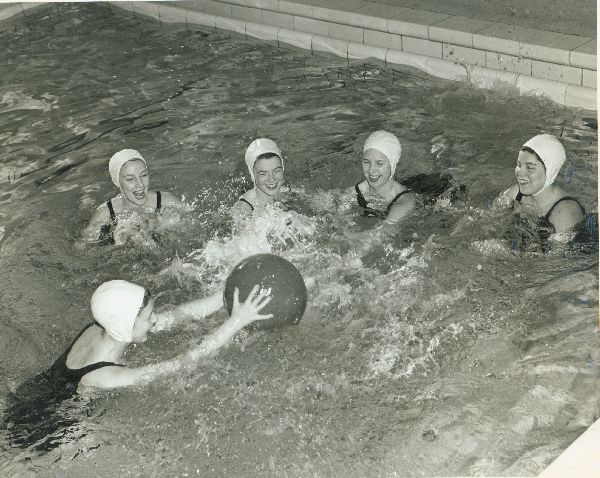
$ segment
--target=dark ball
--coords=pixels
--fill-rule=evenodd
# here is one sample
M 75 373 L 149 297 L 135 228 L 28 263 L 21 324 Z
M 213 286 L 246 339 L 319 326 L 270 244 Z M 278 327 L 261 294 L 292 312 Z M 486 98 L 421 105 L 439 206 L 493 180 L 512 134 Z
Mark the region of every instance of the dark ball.
M 257 254 L 247 258 L 235 266 L 229 275 L 225 283 L 224 298 L 228 313 L 231 314 L 233 303 L 233 296 L 234 288 L 239 288 L 239 302 L 245 301 L 255 284 L 258 284 L 260 288 L 270 290 L 272 298 L 270 302 L 259 314 L 274 314 L 271 319 L 253 322 L 255 327 L 267 329 L 292 324 L 297 324 L 303 316 L 307 302 L 307 290 L 303 279 L 300 273 L 292 263 L 282 257 L 272 254 Z

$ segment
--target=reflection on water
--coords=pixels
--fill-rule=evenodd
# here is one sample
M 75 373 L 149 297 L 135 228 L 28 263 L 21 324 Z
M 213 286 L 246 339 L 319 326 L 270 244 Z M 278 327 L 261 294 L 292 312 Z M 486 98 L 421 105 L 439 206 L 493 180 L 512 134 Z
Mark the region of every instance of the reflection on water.
M 160 475 L 393 476 L 456 474 L 536 475 L 598 417 L 599 389 L 597 252 L 556 247 L 544 255 L 537 249 L 512 251 L 506 232 L 512 214 L 490 209 L 491 200 L 512 183 L 517 148 L 528 138 L 543 130 L 561 137 L 570 160 L 558 180 L 591 210 L 597 210 L 597 125 L 590 112 L 568 109 L 538 98 L 517 96 L 511 90 L 477 91 L 466 85 L 434 80 L 414 70 L 389 69 L 310 56 L 182 26 L 170 26 L 132 16 L 103 4 L 57 4 L 14 20 L 0 32 L 2 65 L 0 155 L 0 250 L 2 290 L 0 304 L 0 401 L 3 409 L 11 390 L 51 364 L 89 319 L 89 296 L 102 281 L 119 277 L 151 287 L 161 306 L 216 291 L 232 266 L 247 254 L 272 251 L 290 259 L 313 284 L 306 315 L 296 328 L 240 334 L 228 349 L 183 373 L 141 388 L 100 393 L 92 409 L 75 405 L 75 426 L 64 430 L 59 447 L 43 455 L 10 447 L 6 431 L 0 431 L 0 463 L 6 475 L 40 472 L 70 476 Z M 361 177 L 360 148 L 368 133 L 381 127 L 396 132 L 404 146 L 397 177 L 436 172 L 448 173 L 467 188 L 467 197 L 424 205 L 418 217 L 363 256 L 356 254 L 346 233 L 362 226 L 344 192 Z M 136 148 L 149 161 L 152 189 L 173 191 L 191 205 L 191 211 L 158 233 L 158 245 L 74 248 L 76 238 L 98 204 L 115 194 L 106 166 L 109 156 L 122 147 Z M 243 157 L 244 148 L 257 136 L 273 137 L 284 151 L 287 180 L 295 189 L 291 210 L 266 210 L 244 227 L 232 228 L 227 211 L 248 184 Z M 203 321 L 152 336 L 143 346 L 131 348 L 126 360 L 135 365 L 168 358 L 189 348 L 224 319 L 223 310 Z

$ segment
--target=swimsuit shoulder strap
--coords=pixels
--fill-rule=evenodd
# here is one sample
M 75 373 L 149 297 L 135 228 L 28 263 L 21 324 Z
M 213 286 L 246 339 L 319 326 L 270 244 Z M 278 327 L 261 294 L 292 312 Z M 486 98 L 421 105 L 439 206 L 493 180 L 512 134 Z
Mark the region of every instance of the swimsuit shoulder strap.
M 357 202 L 359 206 L 363 208 L 367 208 L 367 202 L 359 186 L 360 182 L 359 182 L 355 184 L 355 189 L 357 196 Z
M 117 218 L 116 217 L 112 203 L 113 202 L 109 199 L 106 203 L 108 209 L 110 214 L 111 221 L 113 221 Z
M 389 211 L 396 201 L 403 195 L 407 193 L 411 193 L 413 192 L 409 189 L 407 189 L 397 194 L 387 207 L 387 211 L 389 212 Z
M 570 196 L 566 196 L 559 199 L 555 202 L 544 216 L 548 222 L 549 222 L 552 213 L 555 208 L 560 202 L 565 201 L 574 201 L 580 208 L 585 217 L 586 213 L 585 209 L 581 203 L 575 198 Z
M 516 196 L 514 200 L 515 200 L 515 201 L 520 203 L 522 199 L 523 195 L 522 195 L 521 191 L 519 191 Z
M 124 365 L 111 362 L 97 362 L 78 369 L 72 369 L 66 366 L 66 360 L 73 346 L 82 335 L 87 330 L 96 323 L 92 322 L 85 327 L 77 336 L 65 351 L 61 357 L 57 360 L 53 366 L 55 373 L 57 372 L 64 378 L 66 378 L 70 381 L 77 382 L 86 374 L 90 372 L 106 366 L 122 366 Z
M 251 208 L 253 212 L 255 208 L 254 207 L 249 201 L 242 197 L 241 198 L 240 196 L 239 201 L 243 202 L 247 204 L 251 207 Z
M 124 367 L 124 365 L 111 362 L 101 361 L 103 362 L 97 362 L 78 369 L 71 369 L 71 371 L 76 373 L 82 377 L 88 373 L 107 366 L 113 366 Z
M 157 201 L 156 209 L 155 211 L 156 213 L 160 213 L 161 207 L 161 193 L 160 191 L 156 191 Z

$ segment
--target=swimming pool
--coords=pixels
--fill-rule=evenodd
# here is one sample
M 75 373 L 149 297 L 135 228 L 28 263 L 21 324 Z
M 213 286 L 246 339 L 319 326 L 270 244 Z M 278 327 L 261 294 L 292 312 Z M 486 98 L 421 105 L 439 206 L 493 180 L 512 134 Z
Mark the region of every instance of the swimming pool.
M 210 476 L 214 475 L 337 476 L 480 474 L 536 475 L 598 416 L 598 251 L 511 254 L 506 232 L 509 215 L 489 209 L 489 200 L 512 183 L 515 152 L 526 139 L 543 130 L 560 136 L 572 162 L 561 174 L 562 183 L 592 210 L 597 210 L 597 127 L 592 112 L 568 109 L 536 97 L 521 97 L 509 90 L 484 91 L 424 76 L 417 71 L 343 62 L 233 39 L 225 35 L 134 18 L 102 4 L 58 4 L 16 20 L 0 34 L 3 65 L 0 112 L 2 116 L 0 251 L 2 266 L 0 401 L 19 383 L 51 363 L 89 319 L 89 295 L 101 281 L 117 277 L 136 281 L 157 290 L 157 303 L 168 304 L 214 291 L 234 263 L 250 252 L 274 251 L 293 261 L 305 276 L 317 279 L 305 317 L 297 327 L 242 335 L 227 349 L 183 376 L 165 378 L 146 387 L 91 395 L 64 412 L 77 414 L 80 424 L 65 432 L 60 446 L 42 457 L 8 447 L 4 431 L 0 432 L 0 462 L 5 475 L 39 472 L 50 475 Z M 337 239 L 352 218 L 349 212 L 324 225 L 317 211 L 360 178 L 359 148 L 369 132 L 382 127 L 397 133 L 404 147 L 398 176 L 446 170 L 468 187 L 469 200 L 425 209 L 422 217 L 385 246 L 359 259 Z M 97 204 L 114 194 L 105 163 L 112 153 L 124 147 L 137 148 L 149 161 L 152 187 L 184 195 L 194 210 L 162 235 L 161 247 L 75 248 L 73 243 Z M 274 138 L 284 151 L 287 180 L 298 189 L 295 212 L 258 216 L 254 228 L 232 237 L 226 211 L 246 185 L 243 151 L 253 138 L 263 135 Z M 143 346 L 150 358 L 134 347 L 127 358 L 133 363 L 167 358 L 187 349 L 224 318 L 222 312 L 186 329 L 155 335 Z M 298 226 L 296 242 L 284 244 L 276 238 L 291 217 Z

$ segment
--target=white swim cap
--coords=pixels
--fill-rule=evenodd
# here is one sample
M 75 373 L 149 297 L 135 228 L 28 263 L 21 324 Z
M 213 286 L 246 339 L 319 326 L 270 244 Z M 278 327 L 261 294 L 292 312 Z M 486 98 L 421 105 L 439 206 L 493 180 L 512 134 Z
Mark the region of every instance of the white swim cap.
M 390 178 L 392 178 L 401 155 L 402 150 L 401 145 L 397 137 L 393 134 L 383 130 L 379 130 L 372 133 L 365 142 L 363 152 L 369 149 L 374 149 L 385 155 L 389 161 L 391 169 Z
M 114 184 L 120 189 L 119 178 L 119 174 L 122 167 L 125 163 L 131 160 L 142 160 L 146 166 L 146 162 L 142 156 L 138 151 L 131 149 L 123 149 L 112 156 L 109 161 L 109 170 L 111 178 Z
M 527 141 L 523 146 L 535 151 L 543 163 L 545 167 L 546 174 L 545 183 L 542 189 L 534 194 L 539 194 L 545 189 L 553 183 L 566 159 L 566 154 L 563 145 L 555 136 L 548 134 L 540 134 Z
M 91 300 L 91 308 L 94 319 L 101 325 L 110 336 L 119 341 L 130 343 L 132 342 L 133 329 L 135 320 L 143 304 L 145 289 L 138 285 L 122 280 L 110 280 L 100 285 L 93 294 Z
M 281 152 L 279 148 L 275 142 L 267 138 L 258 138 L 253 141 L 246 150 L 245 157 L 245 161 L 254 184 L 255 181 L 253 168 L 258 156 L 267 153 L 274 153 L 281 159 L 282 169 L 283 167 L 283 160 Z

